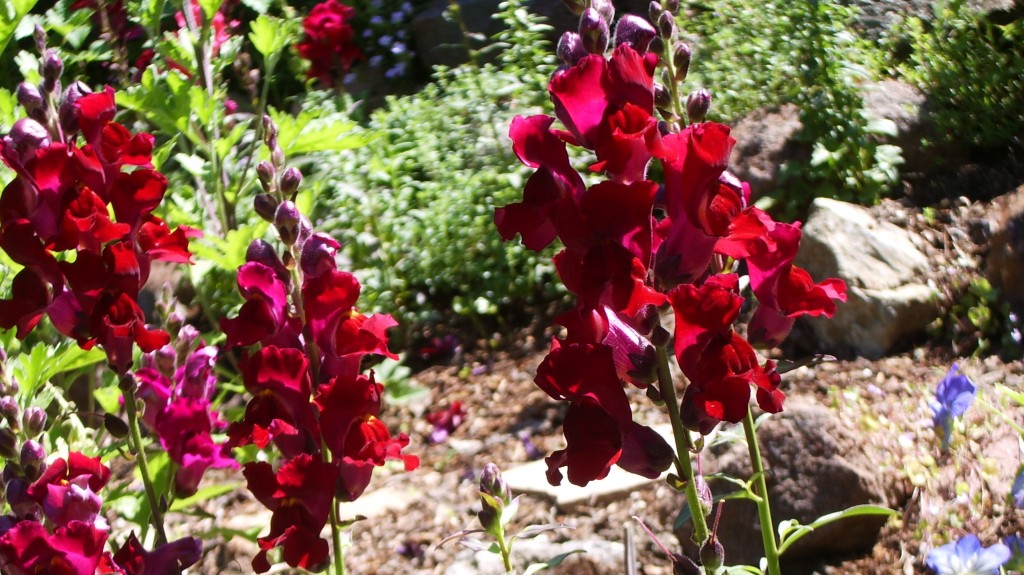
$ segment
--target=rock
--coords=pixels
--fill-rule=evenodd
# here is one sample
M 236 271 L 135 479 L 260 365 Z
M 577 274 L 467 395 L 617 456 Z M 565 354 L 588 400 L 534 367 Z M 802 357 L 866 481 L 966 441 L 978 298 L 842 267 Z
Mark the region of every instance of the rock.
M 796 142 L 796 137 L 803 128 L 799 115 L 799 108 L 794 104 L 786 104 L 782 106 L 756 110 L 738 121 L 732 128 L 731 134 L 736 140 L 730 160 L 730 170 L 741 180 L 750 183 L 753 200 L 772 192 L 777 187 L 781 166 L 785 163 L 801 156 L 801 147 Z
M 1012 192 L 996 199 L 993 203 L 988 217 L 992 231 L 991 248 L 986 262 L 985 271 L 986 276 L 994 286 L 998 287 L 1011 306 L 1018 317 L 1024 317 L 1024 184 Z
M 848 284 L 848 302 L 839 304 L 835 318 L 801 318 L 800 325 L 809 332 L 812 350 L 846 356 L 853 354 L 876 359 L 922 333 L 925 327 L 938 316 L 938 309 L 933 301 L 933 291 L 924 278 L 930 270 L 927 257 L 914 245 L 909 232 L 889 223 L 877 220 L 863 207 L 830 199 L 818 198 L 813 202 L 796 262 L 818 281 L 828 277 L 839 277 Z
M 922 140 L 933 138 L 933 128 L 930 118 L 925 111 L 926 96 L 915 86 L 896 80 L 887 80 L 880 82 L 867 84 L 862 89 L 864 107 L 870 118 L 891 121 L 894 134 L 881 137 L 881 143 L 900 147 L 904 161 L 900 168 L 904 173 L 931 169 L 939 159 L 936 154 L 925 151 L 921 145 Z
M 932 21 L 934 0 L 845 0 L 841 3 L 855 7 L 858 12 L 854 20 L 854 26 L 862 31 L 864 35 L 873 40 L 878 40 L 882 34 L 907 17 L 916 17 L 926 21 Z
M 775 531 L 782 520 L 794 519 L 806 525 L 823 515 L 861 504 L 885 504 L 886 484 L 890 479 L 882 476 L 876 463 L 878 455 L 868 453 L 862 432 L 841 421 L 836 413 L 815 403 L 790 401 L 781 414 L 770 416 L 758 426 L 758 435 L 764 464 Z M 884 516 L 863 516 L 847 518 L 822 527 L 805 536 L 785 552 L 782 571 L 788 575 L 810 572 L 805 564 L 809 559 L 818 564 L 828 561 L 829 555 L 840 555 L 870 549 L 875 543 L 879 530 L 886 520 Z M 717 533 L 725 549 L 726 563 L 732 565 L 757 565 L 763 550 L 756 505 L 749 500 L 735 500 L 725 503 Z M 703 468 L 745 480 L 752 474 L 745 442 L 714 446 L 704 456 Z M 735 490 L 735 485 L 722 481 L 710 481 L 713 493 L 722 494 Z M 687 530 L 677 533 L 681 542 L 688 542 L 691 533 Z

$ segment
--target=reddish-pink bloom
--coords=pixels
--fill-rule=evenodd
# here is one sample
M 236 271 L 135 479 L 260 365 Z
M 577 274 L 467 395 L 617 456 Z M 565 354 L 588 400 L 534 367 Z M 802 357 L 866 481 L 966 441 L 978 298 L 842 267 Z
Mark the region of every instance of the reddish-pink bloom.
M 430 437 L 431 443 L 440 443 L 445 441 L 463 422 L 467 414 L 460 401 L 453 401 L 449 407 L 432 412 L 426 414 L 425 418 L 433 427 Z
M 268 550 L 282 546 L 284 561 L 293 567 L 316 571 L 321 570 L 329 560 L 329 544 L 319 536 L 329 515 L 339 474 L 337 466 L 322 461 L 317 455 L 301 454 L 290 459 L 275 473 L 269 463 L 259 462 L 247 464 L 243 472 L 249 489 L 260 502 L 273 512 L 269 534 L 258 539 L 260 551 L 253 559 L 252 564 L 255 571 L 261 573 L 269 570 Z
M 592 480 L 604 478 L 612 465 L 616 464 L 633 473 L 652 478 L 656 477 L 672 463 L 672 452 L 667 443 L 653 431 L 632 421 L 632 412 L 616 371 L 611 349 L 603 345 L 577 344 L 563 345 L 554 338 L 549 354 L 538 368 L 535 383 L 553 398 L 571 402 L 563 426 L 567 444 L 566 449 L 557 451 L 547 458 L 549 482 L 557 486 L 562 480 L 561 468 L 566 466 L 569 482 L 582 486 Z
M 49 575 L 94 575 L 100 562 L 108 534 L 87 522 L 73 521 L 66 525 L 57 527 L 52 535 L 41 523 L 27 519 L 18 523 L 0 537 L 0 555 L 4 560 L 4 568 L 17 569 L 16 573 L 45 573 Z
M 238 269 L 237 286 L 246 300 L 235 319 L 221 318 L 220 327 L 227 337 L 227 346 L 247 346 L 275 336 L 284 328 L 287 320 L 287 287 L 272 268 L 257 262 L 248 262 Z
M 351 24 L 356 11 L 351 7 L 334 0 L 327 0 L 316 5 L 302 23 L 306 34 L 297 47 L 300 56 L 310 61 L 309 78 L 315 78 L 328 85 L 333 85 L 336 78 L 348 71 L 355 62 L 364 56 L 355 42 L 355 34 Z
M 341 474 L 336 494 L 341 501 L 353 501 L 361 495 L 369 483 L 374 467 L 384 465 L 387 459 L 398 459 L 404 461 L 406 472 L 418 468 L 419 461 L 416 456 L 404 455 L 400 451 L 410 443 L 408 437 L 403 433 L 394 438 L 380 418 L 382 386 L 374 381 L 373 377 L 361 374 L 352 378 L 336 377 L 319 387 L 315 400 L 320 412 L 320 421 L 325 443 L 332 454 L 332 460 L 338 464 Z
M 298 349 L 269 346 L 261 349 L 242 361 L 243 380 L 247 390 L 253 397 L 249 402 L 243 419 L 231 425 L 228 432 L 233 447 L 252 443 L 262 448 L 273 442 L 285 457 L 289 458 L 304 453 L 320 453 L 320 430 L 313 406 L 310 402 L 311 388 L 307 357 Z
M 162 545 L 151 551 L 147 551 L 138 540 L 133 530 L 126 541 L 114 555 L 105 557 L 99 567 L 102 573 L 117 573 L 123 575 L 179 575 L 182 570 L 195 564 L 201 556 L 202 544 L 198 538 L 187 537 Z
M 90 458 L 77 452 L 71 452 L 67 460 L 60 458 L 49 464 L 41 476 L 29 486 L 27 492 L 28 496 L 39 504 L 48 518 L 59 526 L 66 526 L 73 522 L 83 522 L 91 525 L 96 524 L 105 528 L 106 522 L 99 514 L 101 502 L 97 494 L 106 484 L 110 477 L 110 470 L 101 463 L 99 457 Z
M 598 162 L 590 168 L 595 171 L 605 172 L 613 180 L 627 184 L 643 179 L 652 154 L 664 155 L 656 119 L 653 115 L 654 105 L 653 74 L 659 58 L 654 53 L 640 54 L 624 43 L 615 49 L 610 61 L 597 54 L 586 55 L 573 67 L 557 71 L 548 85 L 557 116 L 567 128 L 575 142 L 596 152 Z

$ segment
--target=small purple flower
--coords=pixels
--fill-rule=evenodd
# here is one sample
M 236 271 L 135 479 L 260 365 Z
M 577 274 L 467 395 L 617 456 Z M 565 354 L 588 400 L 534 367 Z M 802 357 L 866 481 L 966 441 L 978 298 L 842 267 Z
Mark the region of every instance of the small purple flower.
M 926 561 L 927 566 L 938 575 L 999 575 L 1001 566 L 1005 564 L 1011 557 L 1010 548 L 1000 542 L 988 548 L 983 548 L 977 536 L 970 534 L 963 537 L 954 543 L 948 543 L 929 552 Z
M 961 372 L 957 364 L 953 364 L 948 372 L 938 385 L 936 391 L 936 399 L 931 402 L 934 424 L 942 433 L 942 450 L 945 451 L 948 447 L 952 431 L 953 418 L 962 416 L 973 402 L 977 392 L 977 385 Z
M 1011 493 L 1015 506 L 1018 508 L 1024 509 L 1024 468 L 1022 468 L 1015 479 L 1011 488 Z
M 1011 555 L 1011 559 L 1003 567 L 1009 572 L 1021 572 L 1024 568 L 1024 538 L 1016 535 L 1009 535 L 1003 539 L 1003 543 L 1010 549 Z

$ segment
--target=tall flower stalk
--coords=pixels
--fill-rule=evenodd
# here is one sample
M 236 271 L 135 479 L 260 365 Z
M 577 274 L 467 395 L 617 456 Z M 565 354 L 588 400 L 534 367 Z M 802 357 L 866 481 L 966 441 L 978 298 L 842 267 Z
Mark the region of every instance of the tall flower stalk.
M 801 236 L 800 225 L 779 222 L 751 204 L 749 187 L 726 170 L 734 141 L 725 125 L 707 121 L 712 94 L 702 87 L 682 96 L 691 54 L 676 32 L 677 1 L 650 3 L 650 21 L 633 14 L 615 18 L 610 0 L 569 0 L 580 17 L 578 32 L 565 32 L 556 49 L 562 64 L 548 85 L 556 116 L 515 117 L 509 130 L 514 152 L 523 163 L 537 170 L 525 184 L 523 200 L 496 210 L 495 223 L 506 241 L 519 235 L 525 247 L 540 251 L 558 239 L 563 247 L 553 262 L 566 288 L 577 297 L 575 307 L 555 318 L 564 335 L 552 339 L 550 352 L 538 368 L 535 383 L 553 398 L 569 402 L 563 426 L 567 447 L 547 457 L 549 482 L 558 485 L 564 477 L 577 486 L 605 477 L 612 465 L 654 479 L 675 463 L 678 480 L 671 482 L 686 492 L 698 548 L 710 540 L 706 518 L 713 502 L 705 481 L 693 464 L 702 445 L 691 434 L 707 435 L 721 422 L 737 423 L 749 419 L 751 398 L 763 412 L 780 413 L 784 399 L 774 361 L 760 359 L 754 348 L 779 345 L 799 315 L 833 316 L 837 301 L 845 301 L 845 283 L 834 278 L 815 283 L 807 272 L 793 265 Z M 651 429 L 634 421 L 623 383 L 643 390 L 668 412 L 674 434 L 674 447 Z M 778 554 L 767 504 L 766 483 L 756 441 L 749 442 L 755 469 L 771 573 L 777 575 Z M 567 145 L 584 149 L 593 158 L 588 171 L 602 176 L 589 187 L 571 163 Z M 746 297 L 758 301 L 743 337 L 735 328 Z M 672 334 L 658 325 L 669 310 L 675 318 Z M 654 161 L 660 164 L 661 181 L 650 179 L 648 169 Z M 673 378 L 668 345 L 682 375 Z
M 401 453 L 410 440 L 404 433 L 393 437 L 380 417 L 382 386 L 375 381 L 373 371 L 363 372 L 366 356 L 396 357 L 388 348 L 386 331 L 396 323 L 389 315 L 362 315 L 355 308 L 361 286 L 352 274 L 339 270 L 334 257 L 341 244 L 325 234 L 317 232 L 293 202 L 303 179 L 297 168 L 285 168 L 285 157 L 277 142 L 277 130 L 269 117 L 264 118 L 264 139 L 271 159 L 258 163 L 257 171 L 263 191 L 254 198 L 254 210 L 277 229 L 278 247 L 261 239 L 248 246 L 245 264 L 238 269 L 238 288 L 245 300 L 237 315 L 220 322 L 229 347 L 245 347 L 241 368 L 244 387 L 252 395 L 243 417 L 228 428 L 230 446 L 255 445 L 262 449 L 275 448 L 283 462 L 277 469 L 265 461 L 246 462 L 243 473 L 252 494 L 273 512 L 269 533 L 257 539 L 261 550 L 253 560 L 254 571 L 263 573 L 272 567 L 271 552 L 280 548 L 280 560 L 293 567 L 316 571 L 332 566 L 337 574 L 345 573 L 338 504 L 356 500 L 369 484 L 373 469 L 389 459 L 401 460 L 408 472 L 419 466 L 417 457 Z M 334 551 L 319 533 L 330 521 Z

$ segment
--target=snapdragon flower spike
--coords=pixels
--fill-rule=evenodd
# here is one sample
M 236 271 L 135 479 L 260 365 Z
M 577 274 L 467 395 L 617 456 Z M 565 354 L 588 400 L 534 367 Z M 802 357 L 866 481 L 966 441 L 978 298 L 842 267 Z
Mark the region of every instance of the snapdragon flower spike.
M 85 350 L 98 343 L 108 355 L 109 364 L 121 376 L 129 369 L 134 344 L 148 352 L 167 344 L 167 333 L 147 328 L 137 298 L 153 260 L 189 262 L 188 240 L 199 232 L 184 227 L 171 231 L 165 222 L 151 213 L 162 201 L 168 180 L 151 166 L 153 138 L 150 134 L 133 134 L 112 120 L 117 112 L 113 88 L 92 94 L 69 88 L 65 96 L 66 112 L 75 118 L 61 123 L 68 129 L 63 143 L 30 131 L 27 125 L 0 140 L 0 156 L 18 175 L 0 194 L 0 247 L 15 261 L 25 266 L 16 278 L 11 300 L 0 300 L 0 328 L 18 327 L 18 336 L 24 339 L 45 313 L 63 335 L 75 338 Z M 79 128 L 86 143 L 80 147 L 72 128 Z

